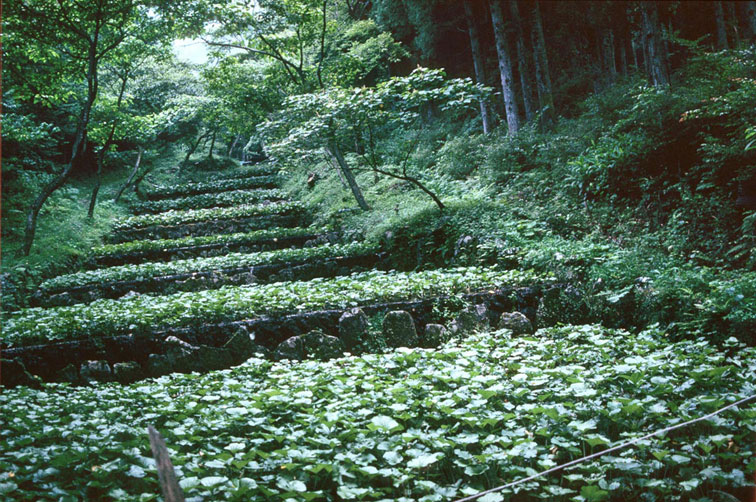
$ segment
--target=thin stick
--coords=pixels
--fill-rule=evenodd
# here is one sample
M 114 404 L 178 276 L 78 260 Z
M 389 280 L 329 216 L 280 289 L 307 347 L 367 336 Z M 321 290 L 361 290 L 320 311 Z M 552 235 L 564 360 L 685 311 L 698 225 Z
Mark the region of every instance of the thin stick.
M 148 425 L 148 431 L 151 449 L 156 462 L 159 481 L 165 502 L 184 502 L 184 498 L 183 493 L 180 487 L 164 441 L 160 434 L 152 425 Z
M 667 433 L 685 427 L 689 425 L 709 419 L 729 409 L 756 399 L 756 394 L 730 404 L 716 411 L 695 419 L 679 424 L 665 428 L 610 448 L 554 467 L 534 475 L 497 487 L 469 496 L 453 501 L 456 502 L 466 502 L 475 500 L 488 494 L 495 493 L 533 480 L 538 478 L 604 455 L 627 447 L 660 434 Z

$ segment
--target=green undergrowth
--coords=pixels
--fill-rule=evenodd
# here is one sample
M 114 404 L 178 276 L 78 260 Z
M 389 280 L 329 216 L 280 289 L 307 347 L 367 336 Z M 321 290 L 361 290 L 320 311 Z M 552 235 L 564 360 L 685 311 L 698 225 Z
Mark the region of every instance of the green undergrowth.
M 533 337 L 511 337 L 506 330 L 453 340 L 436 350 L 406 349 L 334 360 L 273 363 L 255 357 L 237 368 L 205 374 L 173 375 L 128 385 L 106 384 L 74 388 L 64 384 L 46 384 L 39 390 L 22 387 L 0 393 L 0 417 L 5 425 L 0 444 L 0 493 L 7 498 L 37 500 L 157 500 L 160 491 L 146 433 L 147 424 L 155 426 L 165 439 L 187 500 L 355 500 L 440 501 L 451 500 L 519 479 L 689 419 L 696 418 L 756 392 L 756 352 L 730 339 L 719 349 L 703 338 L 673 342 L 656 328 L 637 334 L 586 325 L 542 329 Z M 485 499 L 490 502 L 513 498 L 524 501 L 727 500 L 727 494 L 744 495 L 755 466 L 753 436 L 756 431 L 756 406 L 751 403 L 682 429 L 529 482 Z
M 656 321 L 670 326 L 681 336 L 696 328 L 721 341 L 731 336 L 756 344 L 756 304 L 752 286 L 756 269 L 756 216 L 752 210 L 734 205 L 739 192 L 756 183 L 756 148 L 749 148 L 749 132 L 756 120 L 756 50 L 744 49 L 711 54 L 696 54 L 677 76 L 674 87 L 658 90 L 633 76 L 575 105 L 570 118 L 561 118 L 554 130 L 545 132 L 529 124 L 511 138 L 500 128 L 485 136 L 464 126 L 439 120 L 429 122 L 407 157 L 407 169 L 440 197 L 447 207 L 441 212 L 426 195 L 410 184 L 372 174 L 359 156 L 349 158 L 372 211 L 357 211 L 351 195 L 329 163 L 290 166 L 286 189 L 306 203 L 321 204 L 320 221 L 364 233 L 369 240 L 381 241 L 398 269 L 426 269 L 454 265 L 498 263 L 503 266 L 555 273 L 558 280 L 572 284 L 580 293 L 579 305 L 565 303 L 565 310 L 578 310 L 578 321 L 599 321 L 638 330 Z M 406 131 L 396 131 L 391 144 L 406 145 Z M 311 171 L 322 177 L 310 188 L 304 181 Z
M 312 260 L 359 256 L 377 253 L 378 249 L 371 244 L 356 242 L 347 244 L 327 244 L 319 246 L 300 248 L 290 248 L 252 253 L 230 253 L 216 257 L 198 258 L 165 262 L 148 262 L 139 264 L 118 266 L 58 276 L 41 283 L 40 290 L 44 293 L 64 290 L 72 287 L 102 284 L 118 281 L 134 281 L 180 274 L 220 271 L 227 269 L 244 268 L 254 272 L 254 267 L 272 264 L 305 262 Z
M 227 245 L 253 245 L 262 241 L 321 234 L 329 231 L 329 227 L 298 227 L 290 228 L 277 228 L 258 230 L 246 233 L 220 234 L 205 236 L 198 236 L 173 239 L 140 240 L 114 244 L 107 244 L 93 248 L 91 257 L 97 259 L 122 256 L 132 253 L 155 252 L 175 250 L 200 246 L 220 244 Z
M 341 309 L 374 303 L 423 299 L 507 286 L 529 285 L 548 281 L 529 271 L 513 271 L 474 267 L 461 267 L 452 269 L 417 272 L 386 272 L 377 270 L 326 279 L 318 278 L 307 281 L 280 282 L 245 286 L 229 286 L 217 289 L 158 296 L 144 295 L 115 300 L 101 299 L 88 304 L 50 308 L 28 308 L 9 315 L 4 323 L 2 334 L 4 345 L 12 346 L 131 333 L 138 335 L 172 327 L 192 327 L 207 323 L 232 321 L 274 314 L 290 314 L 330 308 Z
M 207 193 L 170 199 L 142 202 L 131 205 L 131 209 L 135 214 L 148 213 L 158 213 L 171 210 L 177 210 L 232 206 L 271 200 L 287 199 L 287 194 L 279 189 L 258 189 L 256 190 L 235 190 L 217 193 Z
M 306 211 L 307 207 L 299 202 L 293 201 L 291 202 L 280 202 L 253 204 L 246 204 L 229 207 L 195 209 L 171 210 L 155 214 L 145 214 L 133 216 L 116 221 L 113 226 L 115 231 L 135 229 L 159 225 L 177 225 L 225 219 L 232 219 L 293 213 Z
M 15 175 L 5 176 L 3 180 L 2 209 L 2 309 L 6 311 L 26 305 L 26 298 L 29 292 L 44 279 L 79 268 L 92 248 L 102 243 L 104 238 L 110 231 L 115 219 L 129 214 L 124 207 L 111 201 L 121 182 L 120 176 L 109 175 L 104 178 L 93 220 L 87 217 L 87 211 L 93 185 L 92 179 L 75 179 L 52 195 L 40 212 L 37 224 L 36 237 L 29 256 L 22 256 L 26 211 L 33 198 L 51 175 L 35 175 L 19 170 Z
M 193 195 L 208 193 L 218 193 L 233 190 L 261 188 L 275 186 L 279 184 L 281 180 L 277 175 L 263 175 L 240 178 L 224 179 L 199 182 L 191 182 L 180 184 L 172 184 L 169 186 L 160 185 L 154 186 L 143 194 L 149 199 L 160 199 Z

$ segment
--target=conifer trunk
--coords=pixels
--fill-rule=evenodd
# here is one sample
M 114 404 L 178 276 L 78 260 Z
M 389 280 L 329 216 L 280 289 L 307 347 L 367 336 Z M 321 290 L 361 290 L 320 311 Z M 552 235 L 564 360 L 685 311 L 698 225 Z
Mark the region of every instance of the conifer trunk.
M 669 72 L 666 63 L 666 56 L 663 51 L 663 45 L 661 41 L 661 37 L 657 7 L 655 2 L 641 2 L 643 26 L 644 46 L 644 54 L 647 65 L 649 76 L 653 85 L 657 87 L 669 86 L 670 82 Z
M 740 30 L 738 24 L 738 17 L 736 13 L 735 2 L 731 1 L 728 1 L 724 3 L 726 11 L 726 24 L 728 24 L 730 29 L 729 30 L 732 34 L 733 47 L 739 47 L 741 43 L 740 36 Z
M 516 49 L 518 61 L 518 69 L 520 76 L 522 95 L 525 112 L 526 120 L 529 121 L 534 117 L 536 108 L 535 99 L 532 82 L 532 65 L 530 60 L 531 54 L 527 48 L 522 27 L 523 20 L 520 15 L 517 0 L 511 0 L 509 3 L 516 36 Z
M 615 49 L 614 46 L 614 34 L 612 28 L 607 28 L 603 30 L 602 37 L 602 66 L 606 75 L 606 78 L 609 84 L 616 82 L 617 74 Z
M 476 81 L 478 84 L 486 85 L 484 60 L 480 45 L 480 39 L 474 14 L 470 0 L 464 0 L 463 3 L 470 41 L 474 70 Z M 491 129 L 490 119 L 487 104 L 484 98 L 480 98 L 480 106 L 481 116 L 484 134 L 488 134 Z
M 551 128 L 555 122 L 556 116 L 556 111 L 554 107 L 553 96 L 544 36 L 543 31 L 539 4 L 538 0 L 535 0 L 533 10 L 533 25 L 531 33 L 533 43 L 536 79 L 540 110 L 542 114 L 542 123 L 547 128 Z
M 514 135 L 519 130 L 520 124 L 519 114 L 514 85 L 512 66 L 509 45 L 505 28 L 501 4 L 499 0 L 489 0 L 489 2 L 498 58 L 500 76 L 505 107 L 505 111 L 508 128 L 508 135 Z
M 739 3 L 742 11 L 744 29 L 743 34 L 743 38 L 749 43 L 756 41 L 756 0 L 750 0 Z
M 714 4 L 717 41 L 717 49 L 720 50 L 728 49 L 727 33 L 724 15 L 724 9 L 721 1 L 715 1 Z
M 626 49 L 626 44 L 624 40 L 619 43 L 619 48 L 620 71 L 623 76 L 627 76 L 628 72 L 628 63 Z

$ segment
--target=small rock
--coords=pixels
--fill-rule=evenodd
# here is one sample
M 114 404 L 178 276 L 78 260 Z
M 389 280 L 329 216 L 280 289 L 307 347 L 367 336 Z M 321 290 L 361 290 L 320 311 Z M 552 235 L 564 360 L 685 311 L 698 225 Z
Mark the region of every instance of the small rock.
M 170 336 L 165 339 L 166 349 L 165 355 L 167 359 L 169 369 L 168 373 L 178 370 L 184 370 L 193 371 L 187 368 L 190 359 L 192 359 L 198 348 L 174 336 Z
M 143 374 L 141 366 L 136 362 L 131 361 L 127 362 L 121 362 L 113 364 L 113 373 L 115 380 L 123 384 L 126 384 L 134 382 L 142 378 Z
M 476 244 L 477 244 L 476 240 L 473 236 L 467 235 L 459 238 L 455 244 L 455 248 L 454 252 L 453 257 L 458 259 L 464 256 L 468 257 L 475 254 L 477 248 Z
M 456 335 L 464 336 L 474 332 L 483 331 L 489 328 L 488 314 L 488 310 L 485 305 L 480 304 L 472 306 L 469 306 L 463 309 L 458 315 L 452 325 L 452 332 Z
M 339 320 L 339 338 L 344 345 L 347 351 L 352 352 L 369 336 L 369 319 L 359 307 L 354 307 L 343 313 Z
M 234 359 L 230 350 L 223 348 L 219 348 L 208 346 L 200 346 L 186 362 L 188 363 L 186 369 L 182 368 L 177 368 L 182 371 L 200 371 L 200 372 L 226 369 L 234 365 Z
M 422 339 L 422 346 L 428 348 L 433 348 L 438 347 L 449 340 L 449 332 L 443 325 L 437 324 L 427 324 Z
M 240 326 L 229 340 L 223 347 L 231 352 L 234 364 L 239 364 L 249 358 L 259 350 L 254 342 L 254 334 L 249 332 L 246 328 Z
M 305 358 L 305 351 L 304 344 L 300 336 L 294 336 L 280 343 L 276 348 L 274 352 L 274 359 L 279 361 L 282 360 L 301 360 Z
M 326 360 L 341 357 L 344 351 L 344 346 L 341 340 L 336 337 L 327 335 L 319 330 L 314 330 L 309 332 L 301 337 L 305 351 L 305 357 L 313 357 L 320 360 Z
M 511 330 L 514 336 L 532 334 L 534 331 L 532 324 L 528 318 L 523 314 L 519 312 L 504 312 L 499 319 L 498 328 L 501 329 L 507 329 Z
M 2 359 L 0 362 L 0 382 L 4 387 L 11 388 L 21 385 L 35 388 L 40 386 L 42 382 L 40 378 L 29 373 L 20 361 L 14 360 Z
M 391 311 L 386 314 L 383 321 L 383 335 L 386 342 L 389 347 L 410 347 L 417 346 L 419 340 L 413 319 L 409 313 L 405 311 Z
M 92 361 L 87 361 L 81 365 L 79 373 L 83 381 L 87 383 L 98 381 L 103 382 L 112 380 L 112 372 L 109 364 L 103 360 L 96 360 Z
M 56 373 L 55 380 L 60 382 L 77 383 L 79 380 L 79 374 L 77 366 L 71 363 L 70 363 Z
M 545 291 L 539 302 L 536 315 L 536 322 L 539 327 L 550 326 L 559 322 L 567 324 L 581 324 L 587 322 L 589 317 L 589 310 L 581 291 L 572 285 L 568 285 L 564 287 L 555 286 Z
M 150 354 L 148 357 L 148 361 L 147 370 L 149 375 L 155 377 L 164 375 L 173 372 L 173 366 L 166 355 Z

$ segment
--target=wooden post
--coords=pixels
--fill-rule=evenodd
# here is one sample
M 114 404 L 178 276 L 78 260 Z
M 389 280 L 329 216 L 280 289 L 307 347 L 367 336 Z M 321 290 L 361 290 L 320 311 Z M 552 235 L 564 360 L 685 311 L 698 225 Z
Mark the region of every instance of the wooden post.
M 148 425 L 148 431 L 151 449 L 156 462 L 159 481 L 165 502 L 184 502 L 184 497 L 175 474 L 173 466 L 169 456 L 167 448 L 163 439 L 159 433 L 152 425 Z

